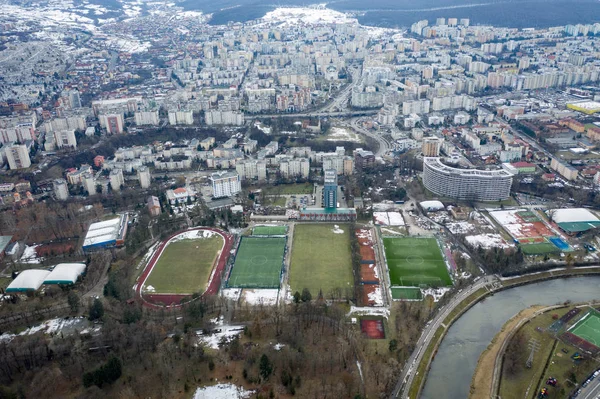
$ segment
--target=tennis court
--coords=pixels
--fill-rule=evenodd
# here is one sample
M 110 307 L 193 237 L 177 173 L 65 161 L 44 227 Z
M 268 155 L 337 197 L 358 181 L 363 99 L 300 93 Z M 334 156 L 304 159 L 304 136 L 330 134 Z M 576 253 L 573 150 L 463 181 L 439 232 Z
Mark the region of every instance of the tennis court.
M 590 310 L 587 314 L 582 317 L 569 331 L 570 332 L 580 338 L 581 338 L 598 347 L 600 347 L 600 314 L 594 310 Z
M 286 238 L 276 238 L 242 237 L 236 256 L 235 262 L 232 271 L 228 280 L 228 287 L 237 288 L 278 288 L 280 283 L 280 278 L 286 246 Z
M 438 244 L 435 238 L 383 237 L 386 258 L 388 266 L 391 286 L 417 287 L 424 286 L 434 286 L 439 287 L 452 285 L 452 281 L 450 277 L 443 257 Z
M 253 235 L 257 236 L 264 235 L 269 236 L 282 235 L 286 235 L 287 231 L 287 226 L 255 226 L 253 229 Z

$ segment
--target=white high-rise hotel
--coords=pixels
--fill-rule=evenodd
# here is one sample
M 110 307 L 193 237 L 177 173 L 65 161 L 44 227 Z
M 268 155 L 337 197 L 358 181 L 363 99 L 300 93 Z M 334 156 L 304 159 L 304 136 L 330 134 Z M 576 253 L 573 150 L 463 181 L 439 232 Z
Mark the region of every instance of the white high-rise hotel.
M 441 162 L 440 158 L 434 157 L 425 157 L 423 164 L 423 184 L 429 191 L 442 196 L 464 200 L 487 201 L 498 201 L 507 199 L 509 197 L 512 184 L 513 175 L 504 169 L 492 170 L 460 169 L 451 167 L 446 165 Z

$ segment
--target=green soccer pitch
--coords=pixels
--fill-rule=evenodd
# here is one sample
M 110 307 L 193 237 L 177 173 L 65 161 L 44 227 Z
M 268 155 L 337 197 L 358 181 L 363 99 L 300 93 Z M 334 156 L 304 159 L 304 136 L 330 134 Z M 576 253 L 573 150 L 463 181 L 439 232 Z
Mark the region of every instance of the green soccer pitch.
M 403 238 L 383 238 L 386 259 L 389 271 L 391 286 L 448 286 L 452 285 L 452 281 L 448 273 L 447 268 L 439 247 L 435 238 Z
M 301 292 L 305 288 L 309 289 L 314 299 L 321 290 L 326 297 L 334 288 L 340 288 L 342 295 L 348 288 L 353 290 L 353 281 L 350 236 L 349 225 L 340 224 L 336 230 L 333 224 L 297 224 L 294 228 L 291 264 L 290 269 L 290 285 L 293 292 Z
M 280 277 L 285 252 L 286 238 L 272 238 L 242 237 L 237 253 L 233 269 L 228 280 L 228 287 L 237 288 L 279 288 L 280 282 Z
M 590 311 L 587 315 L 583 316 L 570 330 L 570 332 L 580 338 L 581 338 L 598 347 L 600 347 L 600 313 L 594 311 Z
M 255 226 L 253 229 L 253 235 L 285 235 L 287 232 L 287 226 Z

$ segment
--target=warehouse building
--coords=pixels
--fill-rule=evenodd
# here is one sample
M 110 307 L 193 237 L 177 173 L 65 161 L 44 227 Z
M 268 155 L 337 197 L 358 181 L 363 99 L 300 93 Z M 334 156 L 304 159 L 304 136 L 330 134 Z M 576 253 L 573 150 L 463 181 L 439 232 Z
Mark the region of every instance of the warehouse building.
M 549 215 L 554 223 L 555 223 L 564 231 L 568 234 L 574 235 L 580 233 L 596 228 L 600 225 L 600 219 L 589 210 L 584 208 L 570 208 L 568 209 L 558 209 L 549 211 Z
M 96 223 L 91 224 L 85 237 L 83 245 L 83 249 L 85 252 L 123 246 L 127 230 L 127 226 L 128 218 L 127 214 L 123 214 L 116 218 Z

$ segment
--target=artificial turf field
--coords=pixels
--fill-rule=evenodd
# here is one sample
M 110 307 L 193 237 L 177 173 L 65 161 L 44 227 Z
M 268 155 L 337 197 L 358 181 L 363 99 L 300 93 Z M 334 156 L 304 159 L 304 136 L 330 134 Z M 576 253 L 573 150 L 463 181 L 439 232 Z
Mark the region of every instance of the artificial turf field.
M 207 238 L 185 239 L 169 243 L 157 261 L 144 285 L 154 287 L 156 293 L 189 294 L 205 291 L 215 261 L 223 245 L 223 238 L 216 234 Z
M 392 299 L 405 300 L 422 300 L 423 298 L 421 290 L 417 288 L 411 287 L 391 287 Z
M 417 287 L 422 286 L 448 286 L 453 284 L 447 270 L 446 265 L 437 242 L 435 238 L 413 238 L 401 237 L 397 238 L 385 237 L 383 239 L 385 251 L 390 277 L 391 286 L 413 286 Z
M 321 289 L 325 297 L 335 288 L 340 288 L 343 294 L 346 288 L 353 289 L 353 279 L 349 225 L 340 224 L 339 227 L 344 233 L 334 233 L 334 224 L 297 224 L 294 229 L 290 274 L 290 285 L 293 292 L 300 292 L 305 288 L 309 289 L 314 299 Z
M 520 247 L 523 253 L 527 255 L 539 255 L 551 253 L 556 253 L 561 251 L 556 246 L 549 242 L 540 242 L 542 243 L 521 244 Z
M 228 280 L 228 287 L 237 288 L 279 288 L 280 282 L 280 275 L 282 267 L 285 250 L 286 239 L 274 237 L 270 238 L 242 237 L 237 253 L 233 269 Z
M 600 314 L 594 311 L 590 311 L 587 315 L 584 316 L 568 331 L 581 338 L 598 347 L 600 347 Z
M 253 235 L 285 235 L 287 232 L 287 226 L 257 226 L 253 228 Z

